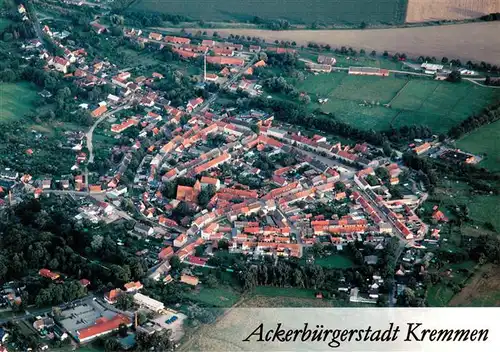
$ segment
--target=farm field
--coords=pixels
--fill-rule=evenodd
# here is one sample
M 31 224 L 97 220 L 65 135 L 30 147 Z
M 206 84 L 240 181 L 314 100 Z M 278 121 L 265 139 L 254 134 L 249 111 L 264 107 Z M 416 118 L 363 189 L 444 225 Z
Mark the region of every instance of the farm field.
M 500 121 L 495 122 L 481 127 L 463 137 L 456 142 L 456 146 L 462 150 L 481 155 L 486 155 L 477 166 L 484 167 L 493 172 L 500 172 Z
M 308 75 L 304 81 L 295 82 L 298 90 L 309 94 L 312 100 L 311 107 L 312 111 L 318 108 L 326 112 L 334 113 L 338 119 L 363 129 L 385 130 L 392 126 L 397 127 L 405 125 L 421 124 L 429 126 L 435 133 L 445 133 L 450 128 L 474 113 L 479 112 L 485 107 L 500 97 L 500 91 L 482 87 L 466 82 L 455 84 L 422 78 L 410 79 L 392 74 L 386 78 L 363 76 L 351 76 L 344 72 L 335 72 L 330 74 Z M 328 102 L 321 105 L 316 102 L 320 98 L 329 98 Z M 386 108 L 389 101 L 391 106 Z
M 467 284 L 458 294 L 453 297 L 449 303 L 450 306 L 485 307 L 489 307 L 500 306 L 500 269 L 498 266 L 490 265 L 486 265 L 476 272 L 473 277 L 469 280 Z
M 22 117 L 27 113 L 35 109 L 33 104 L 37 97 L 37 92 L 33 84 L 24 82 L 22 83 L 2 83 L 0 86 L 0 122 L 23 118 Z
M 463 60 L 483 61 L 498 65 L 500 64 L 500 48 L 497 35 L 500 31 L 500 22 L 480 22 L 449 25 L 407 28 L 374 29 L 364 30 L 300 30 L 278 31 L 254 29 L 226 28 L 208 30 L 202 29 L 211 35 L 215 30 L 224 37 L 230 34 L 260 37 L 269 42 L 274 42 L 275 40 L 294 41 L 299 45 L 306 45 L 310 42 L 321 44 L 330 44 L 334 49 L 342 46 L 351 47 L 355 49 L 365 49 L 368 53 L 372 50 L 406 53 L 409 57 L 428 56 L 455 58 Z M 189 32 L 195 32 L 199 29 L 190 29 Z
M 363 21 L 367 23 L 404 23 L 406 12 L 406 0 L 380 0 L 367 2 L 362 0 L 316 0 L 312 1 L 282 0 L 267 1 L 259 0 L 234 0 L 230 1 L 212 0 L 199 1 L 193 0 L 174 0 L 170 1 L 160 0 L 138 0 L 131 9 L 161 12 L 182 15 L 197 20 L 202 19 L 206 21 L 229 21 L 244 22 L 252 19 L 256 16 L 268 20 L 285 19 L 295 23 L 301 23 L 310 24 L 316 21 L 328 24 L 336 23 L 357 24 Z
M 406 19 L 408 23 L 422 22 L 444 20 L 460 20 L 473 19 L 491 13 L 500 12 L 500 2 L 496 0 L 443 0 L 439 1 L 433 0 L 408 0 Z
M 217 320 L 216 324 L 205 325 L 198 329 L 188 341 L 180 347 L 180 351 L 237 351 L 248 350 L 245 345 L 233 344 L 231 337 L 243 330 L 253 331 L 256 327 L 249 325 L 253 323 L 248 319 L 249 310 L 240 308 L 253 308 L 252 312 L 261 318 L 256 320 L 263 320 L 266 318 L 259 314 L 272 314 L 272 310 L 260 309 L 254 308 L 284 307 L 293 308 L 297 307 L 304 308 L 315 308 L 342 306 L 335 301 L 318 299 L 314 298 L 314 290 L 299 289 L 291 288 L 265 287 L 256 287 L 252 296 L 245 298 L 234 308 L 226 311 L 226 314 Z M 349 308 L 356 306 L 349 304 Z

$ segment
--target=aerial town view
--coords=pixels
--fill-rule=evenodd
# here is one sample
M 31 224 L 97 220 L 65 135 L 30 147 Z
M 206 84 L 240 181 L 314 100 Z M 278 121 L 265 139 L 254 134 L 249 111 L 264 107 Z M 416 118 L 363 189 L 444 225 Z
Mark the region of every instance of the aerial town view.
M 234 0 L 229 3 L 216 0 L 0 0 L 0 351 L 232 351 L 244 348 L 225 345 L 232 327 L 247 317 L 240 308 L 375 308 L 500 307 L 500 1 L 496 0 L 270 0 Z

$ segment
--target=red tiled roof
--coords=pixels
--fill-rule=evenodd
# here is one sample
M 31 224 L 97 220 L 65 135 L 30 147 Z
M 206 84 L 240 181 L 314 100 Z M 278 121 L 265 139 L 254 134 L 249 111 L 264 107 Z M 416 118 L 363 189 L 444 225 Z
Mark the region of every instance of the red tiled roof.
M 244 60 L 239 58 L 230 57 L 216 56 L 207 56 L 207 62 L 213 64 L 224 65 L 228 65 L 243 66 L 244 64 Z
M 107 107 L 105 105 L 101 105 L 103 106 L 100 106 L 94 110 L 92 111 L 91 116 L 94 117 L 99 117 L 107 111 Z
M 175 36 L 165 36 L 164 40 L 167 42 L 173 43 L 184 44 L 188 44 L 190 43 L 190 39 L 188 38 L 179 37 Z
M 131 321 L 128 317 L 121 314 L 117 314 L 116 316 L 109 320 L 103 317 L 98 320 L 94 325 L 77 331 L 78 339 L 81 341 L 97 335 L 105 333 L 110 332 L 117 329 L 121 324 L 130 325 Z
M 176 48 L 171 49 L 180 56 L 184 58 L 193 58 L 198 56 L 198 54 L 194 52 L 189 51 Z
M 216 185 L 219 180 L 215 178 L 203 176 L 199 182 L 209 184 Z

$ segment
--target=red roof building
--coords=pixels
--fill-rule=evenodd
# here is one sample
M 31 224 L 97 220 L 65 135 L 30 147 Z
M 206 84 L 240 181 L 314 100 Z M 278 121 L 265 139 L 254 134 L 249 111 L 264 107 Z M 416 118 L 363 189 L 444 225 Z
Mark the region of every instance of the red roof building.
M 80 343 L 87 342 L 100 336 L 102 336 L 117 330 L 121 324 L 125 324 L 127 326 L 131 326 L 132 324 L 130 319 L 126 315 L 118 314 L 111 319 L 108 319 L 104 317 L 97 319 L 94 325 L 77 331 L 77 338 Z
M 53 280 L 55 280 L 59 278 L 60 276 L 59 274 L 51 272 L 49 269 L 45 269 L 45 268 L 39 270 L 39 275 L 46 278 Z
M 159 252 L 158 257 L 162 261 L 170 258 L 174 255 L 174 251 L 172 247 L 171 246 L 167 246 L 169 247 L 164 248 Z
M 101 105 L 103 106 L 100 106 L 91 112 L 91 116 L 95 118 L 99 117 L 104 114 L 107 110 L 107 107 L 105 105 Z
M 238 66 L 243 66 L 244 64 L 244 60 L 240 58 L 229 57 L 219 56 L 207 56 L 207 62 L 211 64 L 223 65 Z
M 190 43 L 190 39 L 188 38 L 179 37 L 175 36 L 165 36 L 164 41 L 171 43 L 178 44 L 188 44 Z

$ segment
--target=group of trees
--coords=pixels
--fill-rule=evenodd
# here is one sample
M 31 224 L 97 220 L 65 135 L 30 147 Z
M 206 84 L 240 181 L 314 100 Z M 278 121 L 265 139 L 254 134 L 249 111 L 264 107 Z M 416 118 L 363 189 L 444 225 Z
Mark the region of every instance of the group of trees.
M 296 97 L 300 94 L 299 93 L 292 84 L 288 83 L 284 77 L 280 76 L 278 77 L 274 76 L 263 81 L 263 86 L 267 88 L 272 92 L 281 92 L 291 96 Z
M 484 21 L 499 21 L 500 19 L 500 13 L 496 12 L 497 13 L 491 13 L 487 15 L 481 16 L 480 19 Z
M 347 252 L 359 266 L 354 268 L 344 270 L 323 268 L 317 265 L 309 264 L 305 265 L 293 260 L 280 260 L 276 263 L 272 260 L 266 260 L 257 264 L 247 264 L 240 271 L 239 278 L 243 289 L 248 290 L 260 285 L 269 286 L 305 288 L 319 290 L 332 294 L 336 292 L 339 286 L 347 284 L 353 287 L 358 287 L 362 290 L 368 290 L 369 278 L 378 270 L 387 281 L 387 285 L 382 288 L 382 292 L 387 292 L 393 286 L 393 278 L 396 262 L 396 256 L 400 241 L 394 238 L 387 242 L 386 248 L 377 254 L 383 258 L 381 266 L 363 265 L 363 255 L 359 249 L 360 244 L 349 244 Z M 319 245 L 312 248 L 313 253 L 320 255 L 323 246 Z M 363 254 L 374 253 L 373 247 L 363 247 Z M 345 284 L 340 283 L 345 279 Z
M 94 288 L 101 290 L 122 285 L 126 282 L 142 278 L 146 272 L 146 266 L 143 261 L 125 251 L 112 240 L 110 234 L 126 233 L 126 229 L 102 227 L 89 230 L 93 225 L 75 223 L 73 219 L 74 212 L 72 203 L 61 198 L 49 198 L 42 201 L 33 200 L 23 202 L 13 208 L 5 209 L 0 217 L 0 230 L 2 234 L 0 250 L 0 281 L 18 280 L 33 272 L 37 272 L 41 267 L 63 273 L 69 277 L 77 279 L 86 278 L 90 280 Z M 28 291 L 30 302 L 40 305 L 53 304 L 74 299 L 84 294 L 83 286 L 69 280 L 62 285 L 33 286 L 33 291 Z M 98 258 L 107 265 L 91 261 L 87 258 Z M 95 239 L 102 236 L 100 240 Z
M 481 114 L 477 115 L 473 115 L 464 120 L 457 125 L 451 128 L 448 134 L 451 138 L 457 139 L 467 133 L 472 131 L 481 126 L 487 124 L 497 121 L 500 117 L 500 104 L 496 104 L 485 109 Z
M 485 85 L 492 86 L 500 86 L 500 79 L 496 78 L 493 78 L 493 80 L 490 76 L 486 76 L 484 83 Z
M 134 27 L 155 27 L 162 26 L 164 21 L 168 21 L 175 25 L 176 25 L 182 22 L 189 22 L 194 20 L 187 17 L 186 16 L 149 11 L 139 11 L 136 9 L 132 10 L 128 9 L 121 9 L 117 8 L 112 12 L 121 15 L 125 18 L 127 25 Z
M 39 307 L 43 307 L 52 305 L 56 305 L 65 302 L 69 302 L 82 297 L 86 295 L 86 288 L 77 281 L 67 281 L 62 284 L 51 284 L 46 288 L 41 289 L 38 293 L 35 298 L 35 304 Z

